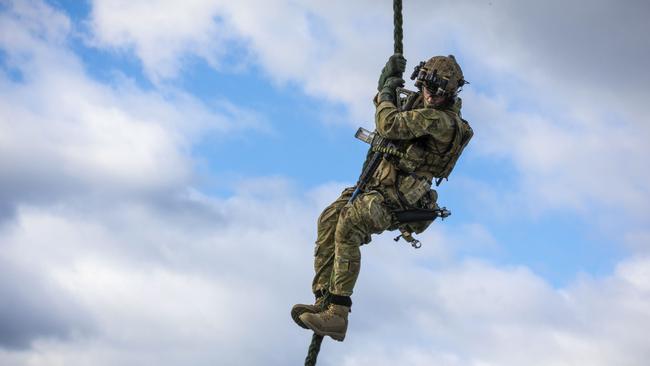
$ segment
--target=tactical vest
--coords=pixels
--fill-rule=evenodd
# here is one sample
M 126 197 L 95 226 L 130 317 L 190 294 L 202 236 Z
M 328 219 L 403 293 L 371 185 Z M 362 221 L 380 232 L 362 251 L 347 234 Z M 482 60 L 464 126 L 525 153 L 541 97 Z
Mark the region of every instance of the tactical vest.
M 446 111 L 455 125 L 450 141 L 437 141 L 434 137 L 429 135 L 411 140 L 393 141 L 398 150 L 403 153 L 402 156 L 391 155 L 383 161 L 374 176 L 376 185 L 381 189 L 395 194 L 403 206 L 417 206 L 418 201 L 430 190 L 435 178 L 437 186 L 444 179 L 448 178 L 461 154 L 474 134 L 468 122 L 462 119 L 457 112 L 451 111 Z
M 448 112 L 453 115 L 455 126 L 454 135 L 451 142 L 445 146 L 441 146 L 433 137 L 427 136 L 420 144 L 424 145 L 425 151 L 422 155 L 422 163 L 415 169 L 416 175 L 418 172 L 424 175 L 437 178 L 437 186 L 444 179 L 448 178 L 463 151 L 473 136 L 473 131 L 468 122 L 453 112 Z M 416 140 L 415 144 L 419 144 Z

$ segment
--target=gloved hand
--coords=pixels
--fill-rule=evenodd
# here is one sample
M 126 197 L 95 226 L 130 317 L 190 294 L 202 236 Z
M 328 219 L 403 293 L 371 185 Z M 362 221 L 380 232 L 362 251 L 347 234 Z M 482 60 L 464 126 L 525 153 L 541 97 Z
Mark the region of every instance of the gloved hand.
M 382 87 L 379 94 L 378 98 L 379 102 L 385 101 L 389 101 L 395 104 L 397 95 L 396 88 L 404 86 L 405 81 L 400 77 L 388 77 Z
M 378 83 L 378 91 L 381 91 L 386 81 L 390 77 L 402 77 L 406 67 L 407 60 L 400 53 L 396 53 L 390 56 L 386 64 L 382 70 Z

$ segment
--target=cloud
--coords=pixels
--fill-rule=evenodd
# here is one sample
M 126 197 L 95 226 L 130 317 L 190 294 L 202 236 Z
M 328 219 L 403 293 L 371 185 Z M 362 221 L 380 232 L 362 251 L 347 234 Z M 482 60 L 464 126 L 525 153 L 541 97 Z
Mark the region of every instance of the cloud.
M 12 213 L 12 205 L 21 202 L 54 201 L 63 197 L 72 199 L 82 191 L 115 196 L 147 194 L 162 194 L 190 180 L 192 173 L 191 146 L 199 139 L 219 132 L 249 129 L 268 130 L 263 119 L 254 112 L 241 109 L 226 100 L 206 104 L 180 90 L 169 88 L 147 91 L 138 88 L 132 81 L 118 74 L 114 85 L 102 84 L 86 75 L 81 60 L 67 47 L 67 38 L 72 30 L 66 17 L 39 2 L 34 2 L 32 7 L 21 1 L 10 6 L 0 17 L 1 38 L 0 44 L 5 56 L 5 71 L 0 76 L 0 168 L 3 172 L 0 190 L 3 216 Z M 12 77 L 8 70 L 20 74 L 20 78 Z
M 366 14 L 371 17 L 380 15 L 390 23 L 389 9 L 379 9 L 371 2 L 335 2 L 325 3 L 279 1 L 270 6 L 265 1 L 249 0 L 237 2 L 198 1 L 182 6 L 173 2 L 165 2 L 153 7 L 148 3 L 94 1 L 90 22 L 94 42 L 97 46 L 117 49 L 132 50 L 142 62 L 144 70 L 153 80 L 177 77 L 183 68 L 185 60 L 198 57 L 216 65 L 233 56 L 220 52 L 226 43 L 241 51 L 240 60 L 228 62 L 260 65 L 268 78 L 279 84 L 298 83 L 308 94 L 318 96 L 334 102 L 346 102 L 356 116 L 368 116 L 372 106 L 371 100 L 376 79 L 376 69 L 381 68 L 383 56 L 377 58 L 377 50 L 382 50 L 383 38 L 367 36 L 368 32 L 375 32 L 376 24 L 360 20 L 359 14 Z M 387 52 L 391 47 L 383 47 Z
M 42 273 L 34 270 L 30 263 L 14 263 L 13 258 L 9 259 L 0 254 L 0 325 L 0 349 L 18 350 L 29 349 L 33 340 L 43 337 L 47 337 L 66 341 L 84 334 L 89 334 L 93 330 L 94 325 L 86 310 L 71 297 L 62 295 L 61 289 L 56 283 Z
M 85 334 L 58 341 L 47 321 L 37 323 L 41 328 L 30 329 L 29 322 L 19 322 L 16 330 L 3 334 L 3 344 L 31 345 L 30 349 L 0 352 L 0 364 L 18 354 L 32 360 L 32 351 L 39 355 L 37 364 L 50 364 L 56 360 L 73 365 L 85 357 L 99 363 L 128 365 L 140 359 L 163 364 L 207 364 L 211 362 L 226 364 L 258 364 L 270 359 L 272 364 L 284 364 L 300 353 L 300 335 L 289 324 L 288 308 L 291 301 L 309 294 L 307 279 L 304 288 L 297 287 L 297 273 L 310 273 L 313 240 L 309 238 L 312 220 L 317 215 L 313 202 L 288 199 L 285 193 L 270 194 L 267 189 L 264 197 L 243 195 L 224 200 L 205 197 L 195 193 L 176 198 L 176 206 L 161 209 L 157 203 L 127 199 L 94 207 L 69 203 L 55 208 L 22 206 L 13 224 L 2 232 L 3 258 L 10 263 L 29 263 L 32 272 L 49 280 L 59 297 L 79 306 L 92 321 L 93 328 Z M 21 309 L 25 319 L 52 319 L 53 325 L 71 327 L 79 321 L 77 313 L 69 320 L 47 307 L 30 306 L 25 297 L 12 296 L 11 304 Z M 268 355 L 291 339 L 296 351 L 292 354 Z M 8 267 L 6 277 L 21 281 L 26 277 Z M 12 315 L 10 307 L 2 306 L 2 320 Z M 13 295 L 11 288 L 3 281 L 0 292 Z M 43 302 L 48 297 L 35 291 L 35 301 Z M 273 339 L 266 339 L 268 333 L 258 329 L 275 329 Z M 22 334 L 28 332 L 30 337 L 27 344 Z
M 401 289 L 399 293 L 407 292 L 408 296 L 400 297 L 399 306 L 388 309 L 382 315 L 370 314 L 374 319 L 352 339 L 349 354 L 333 356 L 332 364 L 358 365 L 369 364 L 385 365 L 406 363 L 420 365 L 440 364 L 445 365 L 565 365 L 577 364 L 610 365 L 614 364 L 643 365 L 650 350 L 645 343 L 641 324 L 647 324 L 650 318 L 647 308 L 648 297 L 646 269 L 648 265 L 646 258 L 623 262 L 611 277 L 601 279 L 581 278 L 562 289 L 554 289 L 524 267 L 500 268 L 484 263 L 471 261 L 446 269 L 429 271 L 413 267 L 399 277 L 403 279 L 398 285 L 390 282 L 387 291 Z M 352 322 L 366 316 L 359 311 L 356 316 L 352 313 Z M 372 280 L 381 281 L 393 273 Z
M 185 54 L 195 55 L 204 59 L 214 66 L 219 65 L 219 59 L 225 55 L 225 43 L 229 38 L 219 26 L 216 12 L 221 8 L 217 3 L 205 1 L 189 1 L 182 4 L 174 1 L 165 1 L 154 5 L 145 1 L 99 1 L 92 4 L 91 25 L 96 36 L 93 41 L 98 45 L 118 49 L 133 50 L 143 64 L 147 73 L 152 80 L 157 80 L 176 76 L 182 67 Z
M 315 218 L 323 201 L 334 199 L 337 190 L 325 186 L 296 198 L 282 188 L 264 196 L 240 194 L 227 199 L 217 199 L 191 193 L 178 198 L 185 210 L 163 210 L 146 202 L 121 202 L 83 211 L 69 204 L 63 209 L 22 207 L 15 225 L 3 235 L 3 258 L 14 263 L 30 262 L 33 272 L 48 279 L 59 295 L 76 305 L 93 320 L 93 327 L 83 336 L 57 338 L 43 331 L 33 336 L 31 350 L 0 351 L 0 361 L 15 360 L 14 364 L 48 365 L 53 362 L 131 365 L 143 361 L 164 365 L 220 363 L 226 365 L 286 364 L 300 362 L 305 354 L 310 334 L 292 324 L 287 312 L 293 301 L 308 301 Z M 648 259 L 640 256 L 621 262 L 613 274 L 604 278 L 579 277 L 562 288 L 555 288 L 524 266 L 503 267 L 474 259 L 461 261 L 444 259 L 464 241 L 474 242 L 476 234 L 458 235 L 455 242 L 443 235 L 436 243 L 428 237 L 424 248 L 416 251 L 405 245 L 395 245 L 388 234 L 363 247 L 364 258 L 346 343 L 326 346 L 321 356 L 321 364 L 393 364 L 406 361 L 424 365 L 439 362 L 450 365 L 520 365 L 523 361 L 535 365 L 587 363 L 597 365 L 644 365 L 648 354 L 644 330 L 650 325 Z M 249 186 L 269 186 L 269 180 L 245 182 Z M 43 312 L 26 306 L 24 311 L 34 317 Z M 440 235 L 441 224 L 435 224 L 433 229 Z

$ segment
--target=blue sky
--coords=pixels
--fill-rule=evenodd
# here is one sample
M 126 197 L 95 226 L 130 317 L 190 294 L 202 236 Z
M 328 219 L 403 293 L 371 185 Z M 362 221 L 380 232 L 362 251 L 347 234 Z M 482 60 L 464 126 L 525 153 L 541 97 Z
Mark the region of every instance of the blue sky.
M 4 100 L 0 117 L 0 200 L 1 278 L 1 320 L 11 325 L 0 333 L 0 364 L 23 365 L 36 358 L 35 364 L 81 364 L 84 359 L 129 366 L 139 360 L 169 364 L 258 364 L 271 349 L 285 349 L 269 361 L 281 365 L 301 359 L 303 333 L 278 316 L 294 302 L 308 300 L 316 216 L 340 191 L 356 181 L 367 147 L 353 137 L 357 127 L 372 128 L 376 78 L 392 48 L 392 9 L 389 3 L 218 1 L 165 2 L 75 1 L 3 1 L 0 9 L 0 91 Z M 409 359 L 412 364 L 507 365 L 531 361 L 513 354 L 513 349 L 532 342 L 541 345 L 530 351 L 539 364 L 641 365 L 650 350 L 634 337 L 648 324 L 650 224 L 648 173 L 644 163 L 650 156 L 646 83 L 648 54 L 637 34 L 646 27 L 643 2 L 622 8 L 612 1 L 529 4 L 511 1 L 445 2 L 408 1 L 405 5 L 405 52 L 409 69 L 432 55 L 455 53 L 470 83 L 463 92 L 463 116 L 471 122 L 476 134 L 450 178 L 439 189 L 439 202 L 454 212 L 448 220 L 434 223 L 422 237 L 423 249 L 393 244 L 393 233 L 385 233 L 364 249 L 363 269 L 355 300 L 360 314 L 349 330 L 358 337 L 340 346 L 324 363 L 354 365 Z M 275 341 L 245 353 L 246 338 L 257 338 L 254 326 L 242 326 L 230 340 L 222 334 L 251 309 L 250 300 L 267 306 L 251 320 L 278 331 Z M 410 332 L 408 338 L 395 344 L 387 330 Z M 604 79 L 617 81 L 603 87 L 602 70 L 626 70 Z M 628 335 L 615 337 L 621 318 L 630 326 Z M 24 295 L 14 284 L 24 281 L 36 291 Z M 166 349 L 169 342 L 179 347 L 153 356 L 146 349 Z M 618 26 L 608 31 L 600 27 L 604 18 Z M 468 318 L 481 324 L 468 335 Z M 43 300 L 57 309 L 44 316 Z M 412 311 L 394 298 L 411 299 Z M 481 335 L 492 339 L 489 347 L 481 346 Z M 119 321 L 122 317 L 135 319 L 129 327 Z M 603 320 L 588 325 L 587 315 Z M 120 341 L 134 345 L 130 351 L 120 346 Z M 214 309 L 231 317 L 211 316 Z M 37 316 L 37 323 L 19 321 Z M 601 303 L 613 309 L 604 314 Z M 388 323 L 374 327 L 378 318 Z

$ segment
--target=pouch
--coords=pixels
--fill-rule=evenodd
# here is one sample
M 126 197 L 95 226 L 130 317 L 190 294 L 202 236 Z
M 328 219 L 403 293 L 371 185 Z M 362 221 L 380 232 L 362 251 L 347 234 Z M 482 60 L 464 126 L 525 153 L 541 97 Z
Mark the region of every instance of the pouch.
M 409 175 L 400 179 L 398 189 L 402 197 L 408 205 L 413 206 L 429 191 L 431 187 L 431 183 L 425 178 L 421 178 L 414 175 Z
M 405 154 L 406 158 L 400 158 L 397 165 L 400 171 L 407 173 L 411 173 L 417 169 L 424 161 L 425 153 L 424 149 L 420 147 L 418 143 L 414 143 L 409 146 L 406 150 Z

